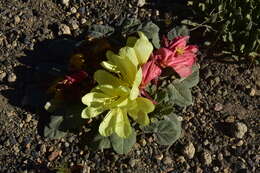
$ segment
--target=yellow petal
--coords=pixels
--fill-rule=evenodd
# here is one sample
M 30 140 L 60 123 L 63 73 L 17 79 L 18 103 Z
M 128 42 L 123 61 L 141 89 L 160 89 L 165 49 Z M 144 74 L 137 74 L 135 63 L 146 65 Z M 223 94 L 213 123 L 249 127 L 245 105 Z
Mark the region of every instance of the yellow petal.
M 133 65 L 137 68 L 138 64 L 138 60 L 134 49 L 130 47 L 124 47 L 119 50 L 119 55 L 123 57 L 125 57 L 131 61 Z
M 155 107 L 154 108 L 154 104 L 151 101 L 147 99 L 142 97 L 138 97 L 134 102 L 131 107 L 130 106 L 128 112 L 131 117 L 141 125 L 148 125 L 149 123 L 149 119 L 147 115 L 147 113 L 149 113 L 153 111 Z
M 136 73 L 134 82 L 133 83 L 129 98 L 131 99 L 129 100 L 132 100 L 138 97 L 138 96 L 140 92 L 139 91 L 139 85 L 141 84 L 142 78 L 142 70 L 140 67 L 137 73 Z
M 142 32 L 138 32 L 139 37 L 140 37 L 136 42 L 134 46 L 135 51 L 140 65 L 142 65 L 146 63 L 150 56 L 153 50 L 153 46 L 149 41 L 145 35 Z
M 94 79 L 99 83 L 97 84 L 105 84 L 117 86 L 124 84 L 124 82 L 110 73 L 104 70 L 100 70 L 96 71 L 94 75 Z
M 134 80 L 135 75 L 137 71 L 137 67 L 125 56 L 113 55 L 112 58 L 113 60 L 111 61 L 115 62 L 115 64 L 118 68 L 118 69 L 120 72 L 122 76 L 122 80 L 129 84 L 133 84 L 132 83 Z
M 88 107 L 86 108 L 82 111 L 81 116 L 82 118 L 87 119 L 95 117 L 103 112 L 105 110 L 101 107 L 96 108 L 92 107 Z
M 94 102 L 100 103 L 103 103 L 107 97 L 108 96 L 102 93 L 92 92 L 90 93 L 89 93 L 82 97 L 82 99 L 81 99 L 83 104 L 90 106 L 92 106 L 90 105 Z
M 99 127 L 99 133 L 103 136 L 109 136 L 114 132 L 116 123 L 117 113 L 118 112 L 117 109 L 113 109 L 109 111 L 101 123 Z
M 132 132 L 132 130 L 129 120 L 127 116 L 127 113 L 125 109 L 118 109 L 116 119 L 115 132 L 118 136 L 122 138 L 126 138 L 130 136 Z
M 118 67 L 111 62 L 107 61 L 103 61 L 102 63 L 101 61 L 101 66 L 111 72 L 118 73 L 120 73 L 120 70 L 119 72 Z

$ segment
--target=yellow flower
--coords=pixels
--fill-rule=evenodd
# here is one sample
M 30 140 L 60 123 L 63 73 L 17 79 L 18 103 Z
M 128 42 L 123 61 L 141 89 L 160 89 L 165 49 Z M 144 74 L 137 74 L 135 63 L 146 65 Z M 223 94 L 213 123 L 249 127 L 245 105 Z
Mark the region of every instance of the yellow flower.
M 82 118 L 92 118 L 108 110 L 108 112 L 99 127 L 99 133 L 104 136 L 108 136 L 114 133 L 123 138 L 127 138 L 132 132 L 132 130 L 127 114 L 134 120 L 141 125 L 145 125 L 149 124 L 149 119 L 147 114 L 154 110 L 154 106 L 152 102 L 146 98 L 138 97 L 136 99 L 132 100 L 129 99 L 130 90 L 128 87 L 122 86 L 103 85 L 99 85 L 91 91 L 91 92 L 87 94 L 82 98 L 82 102 L 88 106 L 82 112 Z
M 106 54 L 107 60 L 100 64 L 108 71 L 102 70 L 95 71 L 94 78 L 99 85 L 89 93 L 82 97 L 82 101 L 87 107 L 82 112 L 82 118 L 93 118 L 107 110 L 108 112 L 99 127 L 100 134 L 104 136 L 108 136 L 114 133 L 123 138 L 127 138 L 132 133 L 132 129 L 127 114 L 134 120 L 141 125 L 145 125 L 149 124 L 149 118 L 147 114 L 154 110 L 154 106 L 152 102 L 146 98 L 138 97 L 140 95 L 139 90 L 139 85 L 141 84 L 142 76 L 142 72 L 141 65 L 147 62 L 153 49 L 152 45 L 143 33 L 139 32 L 138 33 L 140 37 L 139 39 L 132 37 L 128 39 L 127 46 L 120 49 L 118 55 L 109 50 Z

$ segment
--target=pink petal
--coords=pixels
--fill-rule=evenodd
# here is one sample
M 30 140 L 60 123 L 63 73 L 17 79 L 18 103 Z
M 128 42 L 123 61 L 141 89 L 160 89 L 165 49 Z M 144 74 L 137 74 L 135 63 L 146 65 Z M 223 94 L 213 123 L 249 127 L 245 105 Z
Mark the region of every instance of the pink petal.
M 174 50 L 178 47 L 181 48 L 185 48 L 187 43 L 187 41 L 189 38 L 189 36 L 181 36 L 177 37 L 171 41 L 170 46 L 168 48 L 173 51 Z
M 174 69 L 180 76 L 180 77 L 184 78 L 182 77 L 187 77 L 192 74 L 192 66 L 188 66 L 178 65 L 172 68 L 174 68 Z
M 177 56 L 179 57 L 175 58 L 175 62 L 174 60 L 171 64 L 168 65 L 171 67 L 182 77 L 186 77 L 192 73 L 192 67 L 195 62 L 196 58 L 194 54 L 185 54 L 181 56 Z
M 87 78 L 88 75 L 87 74 L 85 71 L 82 70 L 78 72 L 71 75 L 69 75 L 65 76 L 65 80 L 68 82 L 65 82 L 69 85 L 70 85 L 81 82 L 83 80 L 86 78 Z
M 157 66 L 155 62 L 156 62 L 155 60 L 151 60 L 149 61 L 145 64 L 142 67 L 142 80 L 140 88 L 145 88 L 147 84 L 149 84 L 151 80 L 155 79 L 156 78 L 161 74 L 161 70 L 160 67 Z
M 157 57 L 157 62 L 163 67 L 165 67 L 169 65 L 167 64 L 171 63 L 169 62 L 173 60 L 174 52 L 166 48 L 161 48 L 156 52 L 158 59 Z

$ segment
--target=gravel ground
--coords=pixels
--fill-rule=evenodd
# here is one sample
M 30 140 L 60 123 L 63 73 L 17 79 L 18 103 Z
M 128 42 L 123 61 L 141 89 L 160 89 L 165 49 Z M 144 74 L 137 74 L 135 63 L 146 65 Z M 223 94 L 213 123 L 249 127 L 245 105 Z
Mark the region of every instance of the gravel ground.
M 140 136 L 137 143 L 128 155 L 119 155 L 110 150 L 92 152 L 86 147 L 80 145 L 79 136 L 82 134 L 72 134 L 60 140 L 52 140 L 41 137 L 39 127 L 40 113 L 24 106 L 23 101 L 28 86 L 33 85 L 30 75 L 29 67 L 21 62 L 24 58 L 34 54 L 38 45 L 46 41 L 55 39 L 67 34 L 69 38 L 82 39 L 85 29 L 92 24 L 108 24 L 113 26 L 119 24 L 125 17 L 137 17 L 143 20 L 158 20 L 171 17 L 171 10 L 166 11 L 162 8 L 154 9 L 154 2 L 159 3 L 158 7 L 164 7 L 159 1 L 127 0 L 88 1 L 80 0 L 0 0 L 0 124 L 0 172 L 17 173 L 40 172 L 45 173 L 52 172 L 55 168 L 68 166 L 83 165 L 86 172 L 143 172 L 178 173 L 182 172 L 209 173 L 213 172 L 228 173 L 247 173 L 260 172 L 259 163 L 260 158 L 259 150 L 260 80 L 260 68 L 249 64 L 239 64 L 218 62 L 216 59 L 206 58 L 201 61 L 201 80 L 198 86 L 193 89 L 194 104 L 180 111 L 183 121 L 182 125 L 183 131 L 181 139 L 168 149 L 164 146 L 157 145 L 152 136 Z M 30 56 L 35 58 L 34 62 L 38 62 L 37 56 Z

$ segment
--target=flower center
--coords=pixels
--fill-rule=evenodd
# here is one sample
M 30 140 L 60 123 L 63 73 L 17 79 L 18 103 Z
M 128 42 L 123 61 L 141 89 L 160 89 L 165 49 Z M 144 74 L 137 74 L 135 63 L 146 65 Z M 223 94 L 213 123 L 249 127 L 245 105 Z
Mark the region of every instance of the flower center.
M 184 53 L 184 49 L 182 48 L 177 47 L 176 50 L 177 54 L 179 55 L 183 55 Z

